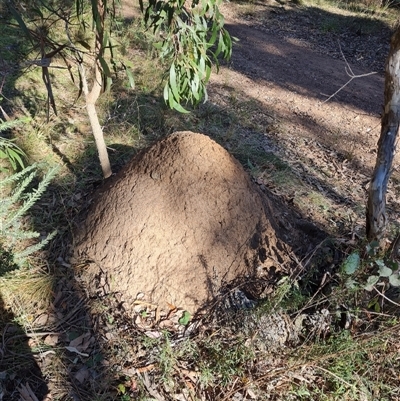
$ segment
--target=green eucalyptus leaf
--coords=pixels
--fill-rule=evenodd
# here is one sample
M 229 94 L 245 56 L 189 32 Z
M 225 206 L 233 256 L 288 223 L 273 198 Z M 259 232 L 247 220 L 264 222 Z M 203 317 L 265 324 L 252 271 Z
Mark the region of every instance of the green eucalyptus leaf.
M 354 252 L 349 255 L 348 256 L 344 262 L 342 268 L 345 273 L 349 275 L 354 274 L 357 269 L 359 268 L 360 262 L 360 257 L 358 252 Z
M 379 267 L 379 275 L 382 277 L 387 277 L 391 276 L 393 272 L 392 269 L 391 269 L 384 265 L 383 265 Z
M 221 52 L 223 48 L 223 36 L 221 31 L 219 34 L 218 45 L 216 50 L 214 54 L 216 58 Z
M 184 311 L 183 315 L 182 316 L 179 320 L 178 323 L 184 326 L 186 326 L 188 324 L 191 318 L 191 314 L 187 311 Z
M 91 47 L 86 41 L 80 40 L 76 42 L 80 44 L 84 47 L 84 48 L 90 51 L 91 49 Z
M 104 74 L 107 77 L 111 77 L 111 72 L 109 67 L 106 61 L 103 57 L 99 56 L 98 59 L 99 61 Z
M 107 77 L 106 79 L 105 92 L 107 92 L 111 89 L 112 83 L 112 79 L 111 77 Z
M 143 14 L 144 11 L 144 7 L 143 0 L 139 0 L 140 9 Z
M 105 48 L 109 45 L 109 36 L 107 31 L 104 32 L 102 47 Z
M 135 81 L 131 70 L 127 67 L 125 67 L 125 69 L 129 82 L 131 88 L 134 89 L 135 87 Z
M 190 112 L 182 107 L 179 103 L 175 102 L 174 103 L 173 108 L 179 112 L 184 113 L 182 114 L 186 114 L 190 113 Z
M 169 81 L 170 87 L 174 96 L 174 98 L 178 103 L 180 100 L 180 96 L 178 90 L 177 80 L 176 73 L 175 65 L 174 62 L 171 66 L 170 71 L 170 79 Z
M 204 103 L 207 102 L 208 98 L 207 88 L 205 86 L 204 88 Z
M 365 290 L 368 291 L 372 291 L 374 286 L 378 283 L 379 279 L 379 276 L 373 276 L 375 275 L 368 277 L 367 283 L 364 287 Z
M 11 2 L 9 2 L 8 6 L 13 16 L 16 20 L 18 24 L 23 31 L 26 36 L 31 42 L 34 46 L 34 39 L 33 41 L 31 32 L 26 25 L 18 11 L 14 8 Z
M 208 82 L 211 74 L 211 63 L 207 63 L 206 67 L 206 71 L 205 82 Z
M 174 101 L 173 94 L 170 87 L 168 87 L 168 103 L 170 108 L 173 109 L 174 107 L 176 102 Z
M 209 46 L 212 46 L 215 42 L 217 38 L 218 30 L 214 28 L 213 30 L 212 28 L 212 35 L 209 40 L 208 42 Z
M 98 32 L 102 32 L 102 29 L 101 18 L 99 13 L 97 0 L 91 0 L 92 13 L 93 17 L 93 29 L 94 27 L 97 31 Z
M 148 5 L 144 7 L 142 0 L 140 0 L 142 10 L 145 14 L 145 21 L 147 26 L 155 31 L 162 33 L 162 40 L 154 45 L 165 64 L 170 66 L 166 76 L 168 81 L 163 93 L 164 99 L 170 108 L 184 112 L 188 112 L 180 105 L 186 102 L 198 103 L 207 96 L 206 85 L 210 77 L 212 61 L 218 66 L 219 61 L 217 57 L 221 52 L 224 57 L 230 56 L 232 41 L 227 31 L 223 28 L 224 20 L 218 8 L 220 0 L 192 0 L 189 4 L 184 0 L 167 1 L 163 0 L 149 0 Z
M 167 83 L 164 87 L 163 96 L 165 102 L 169 101 L 168 100 L 168 85 Z
M 204 57 L 201 57 L 199 61 L 199 73 L 202 78 L 207 74 L 205 72 L 206 68 L 206 63 Z
M 398 273 L 393 273 L 393 274 L 389 276 L 389 283 L 394 287 L 400 287 L 400 277 Z

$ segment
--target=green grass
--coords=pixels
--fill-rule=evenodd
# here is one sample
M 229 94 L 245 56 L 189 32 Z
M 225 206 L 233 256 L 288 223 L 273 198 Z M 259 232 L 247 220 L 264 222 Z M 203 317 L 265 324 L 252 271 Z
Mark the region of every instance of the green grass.
M 291 361 L 298 364 L 299 359 L 305 358 L 304 365 L 312 366 L 315 372 L 321 379 L 319 386 L 311 385 L 293 386 L 292 393 L 299 395 L 300 399 L 335 400 L 377 399 L 375 398 L 389 400 L 398 392 L 393 385 L 395 379 L 389 372 L 382 369 L 384 365 L 394 367 L 398 365 L 393 353 L 393 343 L 390 339 L 390 332 L 377 332 L 372 335 L 358 338 L 354 338 L 349 332 L 345 331 L 335 335 L 326 341 L 306 347 L 301 355 L 295 354 L 296 358 Z M 387 355 L 381 355 L 379 350 L 386 349 Z M 394 326 L 393 330 L 398 329 Z

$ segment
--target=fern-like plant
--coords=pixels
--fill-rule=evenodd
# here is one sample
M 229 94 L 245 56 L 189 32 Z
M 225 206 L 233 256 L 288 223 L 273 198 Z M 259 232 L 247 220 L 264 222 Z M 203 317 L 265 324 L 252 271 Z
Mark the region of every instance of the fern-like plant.
M 52 233 L 42 240 L 21 250 L 19 245 L 26 240 L 37 238 L 41 235 L 37 232 L 25 229 L 23 217 L 26 213 L 42 195 L 53 178 L 58 171 L 58 167 L 53 168 L 48 171 L 35 189 L 29 189 L 33 181 L 37 174 L 37 165 L 35 164 L 25 168 L 20 172 L 11 175 L 0 180 L 0 249 L 10 252 L 14 255 L 14 262 L 19 266 L 23 265 L 28 256 L 42 248 L 55 236 L 56 232 Z M 11 184 L 14 189 L 10 192 L 1 190 L 10 186 Z

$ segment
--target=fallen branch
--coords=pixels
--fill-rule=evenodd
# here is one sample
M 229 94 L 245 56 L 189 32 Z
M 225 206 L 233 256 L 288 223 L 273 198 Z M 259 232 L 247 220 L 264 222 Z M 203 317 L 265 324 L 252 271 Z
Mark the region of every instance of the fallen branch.
M 346 68 L 345 69 L 346 73 L 350 78 L 346 83 L 339 88 L 336 92 L 331 95 L 324 101 L 321 103 L 323 104 L 327 102 L 335 96 L 341 91 L 349 84 L 351 83 L 353 79 L 366 77 L 372 75 L 376 74 L 378 72 L 372 72 L 364 74 L 359 75 L 355 75 L 346 58 L 344 55 L 340 45 L 340 42 L 338 42 L 339 46 L 340 52 L 346 64 Z

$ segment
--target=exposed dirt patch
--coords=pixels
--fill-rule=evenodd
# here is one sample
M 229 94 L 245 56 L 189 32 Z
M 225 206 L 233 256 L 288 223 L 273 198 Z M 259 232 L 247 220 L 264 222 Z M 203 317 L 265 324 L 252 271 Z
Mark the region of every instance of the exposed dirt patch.
M 274 110 L 278 116 L 285 117 L 289 123 L 289 134 L 311 137 L 327 144 L 343 153 L 354 151 L 355 158 L 367 158 L 368 165 L 374 161 L 372 156 L 366 156 L 376 143 L 375 133 L 379 133 L 379 118 L 383 103 L 383 83 L 382 68 L 387 52 L 381 52 L 377 58 L 379 62 L 377 74 L 355 79 L 328 102 L 324 102 L 349 80 L 345 60 L 337 58 L 340 53 L 339 45 L 332 40 L 327 34 L 318 36 L 319 44 L 325 40 L 325 47 L 335 50 L 335 58 L 322 54 L 319 47 L 314 43 L 316 38 L 310 34 L 311 41 L 304 38 L 307 29 L 300 24 L 296 27 L 295 15 L 301 19 L 301 14 L 283 10 L 279 32 L 275 32 L 268 24 L 274 19 L 245 21 L 226 5 L 223 12 L 228 15 L 227 27 L 232 35 L 240 39 L 234 49 L 232 62 L 228 70 L 233 78 L 223 76 L 223 82 L 236 83 L 236 87 L 264 104 L 267 110 Z M 361 62 L 348 64 L 356 76 L 371 73 L 366 62 Z M 383 46 L 385 50 L 389 48 L 390 32 L 386 32 L 386 39 Z M 348 42 L 343 42 L 344 52 L 348 50 Z M 239 79 L 235 74 L 244 75 L 248 80 Z M 214 76 L 214 80 L 222 81 L 220 76 Z M 363 152 L 365 146 L 368 152 Z M 354 147 L 354 140 L 358 146 Z M 303 37 L 299 38 L 300 31 Z
M 263 150 L 272 152 L 289 164 L 291 171 L 308 188 L 286 188 L 271 182 L 269 174 L 261 174 L 259 181 L 291 202 L 307 217 L 321 224 L 329 231 L 342 234 L 344 226 L 347 232 L 356 228 L 360 235 L 364 235 L 366 191 L 375 161 L 377 145 L 380 132 L 380 115 L 383 105 L 384 76 L 383 69 L 390 42 L 391 28 L 382 23 L 373 30 L 370 25 L 371 18 L 357 18 L 345 12 L 339 16 L 332 12 L 286 4 L 282 6 L 273 1 L 248 5 L 230 3 L 222 6 L 229 32 L 240 40 L 234 47 L 232 61 L 217 75 L 213 75 L 209 92 L 211 101 L 223 107 L 228 107 L 232 100 L 243 103 L 251 101 L 256 105 L 250 118 L 258 132 L 264 130 Z M 399 157 L 395 156 L 393 179 L 388 193 L 390 219 L 397 224 L 399 207 L 397 200 Z M 318 204 L 319 211 L 307 206 L 319 201 L 310 198 L 310 191 L 315 191 L 314 198 L 320 196 L 326 199 Z M 338 25 L 333 32 L 322 29 L 327 20 Z M 358 76 L 350 82 L 351 76 Z M 255 137 L 252 132 L 246 134 Z
M 98 293 L 100 287 L 108 286 L 110 293 L 120 292 L 127 308 L 133 305 L 139 294 L 143 293 L 146 300 L 166 307 L 167 303 L 185 308 L 193 313 L 214 299 L 223 285 L 241 277 L 260 278 L 265 277 L 272 266 L 278 272 L 284 264 L 284 246 L 276 237 L 274 228 L 267 218 L 274 222 L 276 210 L 267 209 L 260 193 L 240 164 L 227 151 L 206 136 L 189 132 L 172 134 L 134 159 L 120 173 L 113 182 L 106 184 L 94 198 L 94 203 L 83 228 L 78 234 L 76 252 L 96 262 L 83 271 L 84 281 L 94 294 Z
M 286 189 L 271 181 L 268 174 L 260 173 L 256 182 L 265 190 L 270 189 L 301 212 L 303 217 L 317 223 L 326 230 L 336 234 L 363 233 L 366 190 L 375 160 L 375 152 L 380 129 L 380 113 L 383 101 L 383 68 L 385 55 L 389 47 L 390 27 L 383 24 L 377 31 L 368 18 L 356 18 L 345 12 L 339 17 L 334 12 L 266 2 L 243 5 L 231 3 L 222 6 L 231 35 L 240 39 L 235 46 L 231 63 L 223 68 L 221 74 L 213 76 L 210 88 L 210 101 L 223 110 L 224 105 L 229 108 L 233 92 L 238 102 L 250 99 L 258 106 L 248 111 L 258 130 L 264 123 L 264 139 L 257 131 L 257 140 L 264 151 L 274 153 L 290 165 L 290 172 L 305 186 L 290 186 Z M 138 235 L 139 242 L 152 249 L 169 249 L 156 254 L 145 249 L 141 255 L 139 245 L 132 246 L 121 240 L 113 246 L 120 250 L 111 257 L 107 249 L 112 237 L 103 234 L 113 225 L 112 233 L 121 232 L 120 238 L 133 238 L 133 232 L 121 230 L 125 222 L 101 208 L 106 204 L 116 204 L 116 198 L 101 202 L 85 233 L 93 233 L 85 239 L 81 250 L 98 263 L 110 258 L 110 266 L 126 266 L 120 269 L 124 281 L 132 271 L 130 260 L 152 260 L 154 279 L 145 274 L 138 287 L 133 287 L 128 281 L 123 290 L 131 289 L 129 302 L 135 299 L 138 292 L 155 293 L 153 286 L 158 277 L 169 277 L 165 288 L 184 287 L 190 282 L 196 282 L 190 266 L 187 273 L 180 271 L 178 276 L 186 278 L 180 286 L 178 277 L 171 274 L 179 263 L 186 266 L 202 265 L 205 271 L 211 266 L 222 266 L 227 253 L 236 254 L 244 242 L 236 239 L 252 237 L 249 232 L 240 230 L 244 236 L 226 226 L 220 233 L 230 230 L 236 249 L 226 250 L 229 241 L 225 238 L 223 253 L 216 246 L 215 255 L 202 261 L 204 249 L 196 248 L 198 244 L 213 244 L 222 234 L 210 240 L 210 225 L 204 223 L 203 210 L 198 219 L 191 220 L 186 210 L 158 235 L 154 236 L 155 221 L 152 233 L 146 240 Z M 192 310 L 212 298 L 224 280 L 228 281 L 237 276 L 253 274 L 252 270 L 259 261 L 246 271 L 238 267 L 232 275 L 224 269 L 216 276 L 224 278 L 194 299 L 189 293 L 171 297 L 166 290 L 153 298 L 157 303 L 162 299 Z M 161 168 L 161 160 L 168 167 L 175 156 L 167 152 L 163 157 L 136 171 L 134 166 L 125 170 L 137 177 L 147 176 L 142 186 L 155 193 L 141 195 L 141 199 L 150 199 L 153 207 L 157 199 L 154 177 L 148 171 Z M 223 205 L 230 204 L 224 193 L 215 193 L 215 187 L 225 188 L 211 180 L 207 188 L 195 189 L 196 202 L 201 202 L 203 194 L 211 195 Z M 187 227 L 193 223 L 197 227 L 205 226 L 204 237 L 194 237 L 188 242 L 186 235 Z M 176 208 L 186 206 L 178 185 L 174 194 L 167 197 Z M 130 207 L 121 214 L 135 222 L 142 217 Z M 394 202 L 392 220 L 396 221 L 397 203 L 393 196 L 397 189 L 394 185 L 389 192 L 389 200 Z M 158 270 L 160 259 L 172 264 L 161 274 Z M 134 18 L 136 12 L 124 4 L 123 12 L 129 18 Z M 176 220 L 184 222 L 177 238 L 173 236 Z M 276 214 L 285 216 L 285 205 L 275 205 Z M 105 220 L 100 223 L 95 214 L 112 215 L 111 221 Z M 201 181 L 201 177 L 190 176 L 189 187 Z M 164 173 L 170 183 L 176 177 L 173 170 Z M 288 238 L 285 230 L 278 227 L 277 238 Z M 155 213 L 145 205 L 137 208 L 141 213 Z M 184 244 L 181 252 L 172 257 L 176 244 Z M 138 186 L 136 181 L 126 186 L 121 183 L 121 191 Z M 210 280 L 209 276 L 200 278 L 202 288 Z M 181 257 L 189 251 L 194 252 L 184 263 Z M 181 172 L 190 161 L 182 159 Z M 160 212 L 165 214 L 165 202 L 160 203 Z M 214 210 L 207 218 L 214 222 L 219 219 L 213 216 Z M 224 172 L 222 167 L 221 176 L 230 176 L 229 168 Z M 222 214 L 223 206 L 215 210 L 215 216 Z M 140 200 L 135 197 L 131 204 L 140 204 Z M 178 182 L 186 182 L 187 178 L 180 176 Z M 239 260 L 252 260 L 242 255 Z M 250 131 L 243 136 L 253 136 Z M 379 45 L 373 46 L 374 41 L 379 41 Z M 394 169 L 399 165 L 396 158 Z M 142 286 L 150 282 L 150 287 Z

